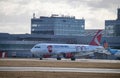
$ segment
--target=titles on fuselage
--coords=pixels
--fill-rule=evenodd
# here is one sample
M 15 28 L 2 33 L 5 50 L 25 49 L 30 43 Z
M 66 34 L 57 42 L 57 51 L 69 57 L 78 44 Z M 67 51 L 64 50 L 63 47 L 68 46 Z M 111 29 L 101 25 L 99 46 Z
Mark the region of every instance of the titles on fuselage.
M 54 45 L 55 48 L 69 48 L 69 46 L 65 45 Z

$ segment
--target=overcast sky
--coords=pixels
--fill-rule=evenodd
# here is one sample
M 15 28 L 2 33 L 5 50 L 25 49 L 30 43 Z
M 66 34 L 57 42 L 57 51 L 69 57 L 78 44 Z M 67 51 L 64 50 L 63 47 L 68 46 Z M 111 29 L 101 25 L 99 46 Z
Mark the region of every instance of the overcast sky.
M 105 20 L 115 20 L 117 17 L 117 8 L 120 7 L 120 0 L 0 0 L 0 33 L 3 32 L 5 33 L 18 34 L 30 33 L 31 21 L 31 19 L 33 15 L 33 13 L 35 13 L 37 18 L 38 18 L 41 16 L 51 16 L 51 14 L 62 14 L 67 15 L 74 16 L 78 19 L 84 18 L 85 19 L 85 23 L 86 29 L 104 29 L 104 26 Z

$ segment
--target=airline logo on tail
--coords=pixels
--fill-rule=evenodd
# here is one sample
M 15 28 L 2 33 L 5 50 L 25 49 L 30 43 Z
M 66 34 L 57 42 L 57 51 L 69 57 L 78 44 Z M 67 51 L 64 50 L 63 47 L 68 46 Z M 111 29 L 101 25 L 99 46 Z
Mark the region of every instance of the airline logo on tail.
M 93 39 L 90 43 L 90 45 L 100 46 L 100 43 L 102 35 L 102 30 L 98 30 L 97 34 L 95 35 Z

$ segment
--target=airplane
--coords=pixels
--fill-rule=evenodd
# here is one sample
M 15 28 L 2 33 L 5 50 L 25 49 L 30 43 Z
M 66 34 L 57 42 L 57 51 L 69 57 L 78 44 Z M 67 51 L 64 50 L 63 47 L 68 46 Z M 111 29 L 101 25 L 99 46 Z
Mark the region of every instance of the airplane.
M 100 42 L 102 34 L 102 30 L 98 30 L 98 31 L 95 36 L 94 36 L 92 40 L 89 44 L 90 45 L 78 44 L 62 44 L 48 43 L 40 43 L 35 45 L 31 50 L 32 54 L 37 56 L 41 59 L 39 60 L 42 60 L 42 58 L 46 58 L 56 55 L 57 60 L 61 60 L 62 57 L 67 58 L 71 58 L 71 60 L 75 60 L 76 59 L 75 55 L 79 54 L 88 55 L 92 53 L 97 50 L 98 51 L 100 49 L 102 49 L 103 51 L 104 47 L 102 46 L 100 46 Z
M 120 61 L 120 50 L 116 49 L 113 49 L 109 48 L 108 51 L 112 54 L 110 55 L 114 55 L 118 61 L 119 59 Z
M 116 57 L 116 59 L 120 60 L 120 49 L 114 49 L 110 48 L 110 47 L 107 41 L 105 40 L 104 39 L 103 46 L 110 54 L 108 55 L 112 55 Z

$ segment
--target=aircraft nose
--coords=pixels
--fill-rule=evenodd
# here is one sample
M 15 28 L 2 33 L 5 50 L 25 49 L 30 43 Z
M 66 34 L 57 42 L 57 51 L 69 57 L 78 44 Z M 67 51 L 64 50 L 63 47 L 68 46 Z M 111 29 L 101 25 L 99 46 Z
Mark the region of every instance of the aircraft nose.
M 34 52 L 33 47 L 30 51 L 33 53 Z

